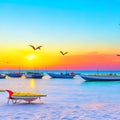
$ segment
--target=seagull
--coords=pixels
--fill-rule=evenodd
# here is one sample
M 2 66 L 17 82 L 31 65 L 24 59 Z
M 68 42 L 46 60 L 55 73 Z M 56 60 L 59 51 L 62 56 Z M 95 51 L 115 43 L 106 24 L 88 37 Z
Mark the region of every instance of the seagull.
M 39 46 L 35 48 L 37 49 L 36 50 L 41 48 L 42 47 L 44 46 Z
M 64 52 L 60 51 L 60 53 L 63 55 L 65 55 L 69 52 Z
M 42 46 L 35 47 L 32 45 L 28 45 L 34 49 L 32 50 L 36 50 L 41 48 Z

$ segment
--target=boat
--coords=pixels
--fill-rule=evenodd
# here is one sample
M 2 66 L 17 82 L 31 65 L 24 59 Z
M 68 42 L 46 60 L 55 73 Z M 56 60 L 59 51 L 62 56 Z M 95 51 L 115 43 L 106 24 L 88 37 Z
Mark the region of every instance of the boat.
M 107 75 L 90 75 L 80 74 L 81 78 L 82 78 L 87 81 L 120 81 L 120 76 L 116 75 L 109 74 Z
M 24 74 L 19 72 L 18 72 L 15 72 L 11 73 L 7 73 L 6 75 L 10 77 L 20 77 Z
M 41 73 L 29 72 L 25 75 L 27 79 L 28 78 L 42 78 L 43 76 L 43 74 Z
M 1 74 L 0 75 L 0 79 L 4 79 L 6 76 Z
M 68 74 L 58 73 L 46 73 L 53 78 L 74 78 L 74 76 L 75 76 L 73 72 L 70 74 L 66 73 Z

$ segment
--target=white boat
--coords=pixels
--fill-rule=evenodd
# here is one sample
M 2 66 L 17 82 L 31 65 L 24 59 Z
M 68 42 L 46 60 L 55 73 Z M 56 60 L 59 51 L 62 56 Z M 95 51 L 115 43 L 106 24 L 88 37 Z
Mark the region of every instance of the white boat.
M 80 74 L 80 75 L 84 80 L 89 81 L 120 81 L 120 76 L 114 75 L 109 74 L 111 75 L 88 75 Z

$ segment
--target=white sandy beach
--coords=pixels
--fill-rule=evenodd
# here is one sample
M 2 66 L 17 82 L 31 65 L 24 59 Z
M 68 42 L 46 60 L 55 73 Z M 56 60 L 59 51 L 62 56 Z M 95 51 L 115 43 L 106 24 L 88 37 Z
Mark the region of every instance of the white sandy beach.
M 41 99 L 44 104 L 40 103 L 39 99 L 29 104 L 25 102 L 24 101 L 17 104 L 7 104 L 7 100 L 8 94 L 5 92 L 1 92 L 0 95 L 0 120 L 119 120 L 120 118 L 120 112 L 119 91 L 117 94 L 118 87 L 119 89 L 120 84 L 119 82 L 111 83 L 113 82 L 105 83 L 84 83 L 81 78 L 73 79 L 52 79 L 44 80 L 36 79 L 38 80 L 22 79 L 17 79 L 14 78 L 10 79 L 6 79 L 8 80 L 3 79 L 0 80 L 0 84 L 2 89 L 10 89 L 14 91 L 24 91 L 28 92 L 28 91 L 47 94 L 47 97 Z M 110 94 L 110 90 L 112 91 Z M 33 85 L 30 84 L 32 83 Z

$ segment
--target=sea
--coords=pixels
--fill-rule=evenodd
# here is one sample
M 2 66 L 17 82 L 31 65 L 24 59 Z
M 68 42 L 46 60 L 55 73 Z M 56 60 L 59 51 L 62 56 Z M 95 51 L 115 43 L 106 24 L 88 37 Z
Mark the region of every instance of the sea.
M 120 81 L 102 82 L 87 82 L 78 75 L 81 74 L 98 74 L 96 73 L 103 74 L 120 74 L 120 71 L 96 71 L 70 70 L 71 71 L 50 70 L 44 71 L 36 70 L 36 72 L 41 72 L 45 73 L 45 77 L 41 79 L 28 79 L 23 77 L 19 78 L 11 78 L 9 77 L 5 79 L 0 79 L 0 89 L 7 90 L 7 89 L 11 90 L 15 92 L 23 92 L 42 93 L 48 95 L 45 97 L 41 98 L 41 101 L 38 99 L 30 103 L 28 103 L 25 101 L 20 101 L 14 105 L 10 100 L 9 104 L 7 103 L 8 99 L 8 93 L 6 92 L 0 92 L 0 120 L 120 120 Z M 52 72 L 57 73 L 64 72 L 62 73 L 69 72 L 73 72 L 77 74 L 76 78 L 70 79 L 51 78 L 47 76 L 46 72 Z M 2 70 L 1 73 L 14 72 L 18 72 L 18 70 L 11 71 L 6 70 Z M 25 73 L 30 72 L 30 70 L 22 70 L 19 72 Z
M 50 72 L 55 73 L 68 73 L 73 72 L 77 74 L 120 74 L 120 70 L 0 70 L 0 73 L 5 73 L 18 72 L 24 73 L 31 72 L 36 72 L 41 73 L 39 72 L 46 73 Z

